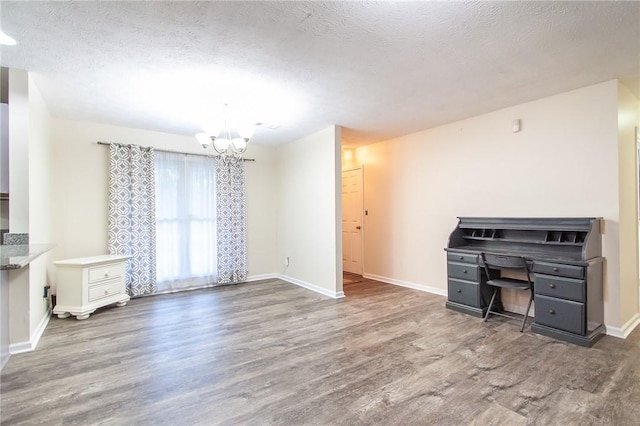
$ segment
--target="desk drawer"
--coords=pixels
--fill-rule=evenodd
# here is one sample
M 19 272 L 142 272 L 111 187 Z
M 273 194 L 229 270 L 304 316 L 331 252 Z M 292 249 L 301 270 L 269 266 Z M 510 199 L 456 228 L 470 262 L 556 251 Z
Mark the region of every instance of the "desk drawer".
M 550 263 L 544 262 L 539 262 L 535 261 L 533 265 L 532 271 L 535 273 L 540 273 L 553 275 L 570 277 L 577 278 L 584 278 L 584 267 L 571 265 Z
M 120 262 L 120 263 L 109 264 L 90 268 L 88 272 L 89 276 L 89 284 L 108 279 L 116 278 L 120 277 L 124 275 L 124 263 Z
M 585 305 L 582 303 L 566 300 L 540 295 L 535 296 L 535 322 L 541 325 L 563 330 L 581 335 L 585 335 Z
M 480 285 L 476 283 L 454 279 L 448 279 L 448 301 L 455 302 L 470 306 L 479 307 L 479 289 Z
M 480 268 L 478 265 L 466 264 L 452 262 L 448 262 L 448 278 L 457 278 L 465 280 L 474 281 L 479 281 L 480 275 Z
M 544 295 L 577 301 L 580 302 L 585 302 L 586 286 L 584 280 L 538 274 L 535 274 L 535 280 L 534 291 L 536 295 Z
M 467 263 L 478 264 L 478 255 L 473 254 L 459 253 L 448 252 L 447 255 L 447 260 L 452 262 Z
M 121 278 L 117 278 L 106 281 L 99 285 L 88 287 L 88 301 L 91 302 L 104 298 L 119 294 L 123 294 L 124 290 Z

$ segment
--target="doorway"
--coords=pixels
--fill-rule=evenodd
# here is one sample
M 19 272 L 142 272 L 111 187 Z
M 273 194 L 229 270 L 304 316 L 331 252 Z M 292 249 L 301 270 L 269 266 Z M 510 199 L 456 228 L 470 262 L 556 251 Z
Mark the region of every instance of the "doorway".
M 363 257 L 363 223 L 362 219 L 363 205 L 362 172 L 362 168 L 349 169 L 342 172 L 342 238 L 343 270 L 344 272 L 358 275 L 362 275 L 363 271 L 362 259 Z

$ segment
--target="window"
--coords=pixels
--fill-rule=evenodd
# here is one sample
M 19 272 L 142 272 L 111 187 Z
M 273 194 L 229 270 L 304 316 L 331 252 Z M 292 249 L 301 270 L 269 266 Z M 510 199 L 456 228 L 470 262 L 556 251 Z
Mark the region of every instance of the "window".
M 157 292 L 164 292 L 208 285 L 216 282 L 217 261 L 216 238 L 216 216 L 215 159 L 207 157 L 163 152 L 155 152 L 156 216 Z

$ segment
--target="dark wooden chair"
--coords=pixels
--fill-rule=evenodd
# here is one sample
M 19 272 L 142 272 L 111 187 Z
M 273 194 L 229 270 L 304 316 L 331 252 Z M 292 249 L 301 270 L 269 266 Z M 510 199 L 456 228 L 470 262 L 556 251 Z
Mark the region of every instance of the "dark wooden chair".
M 526 311 L 523 318 L 520 331 L 523 332 L 528 315 L 534 296 L 534 289 L 529 268 L 524 257 L 515 255 L 485 253 L 481 253 L 481 260 L 488 278 L 491 277 L 490 268 L 496 269 L 522 272 L 526 279 L 503 278 L 503 277 L 488 279 L 487 284 L 494 288 L 492 296 L 484 320 L 486 322 L 490 314 L 498 315 L 513 319 L 520 320 L 520 318 L 516 317 L 500 312 L 492 310 L 498 291 L 502 288 L 522 289 L 530 291 L 530 297 Z

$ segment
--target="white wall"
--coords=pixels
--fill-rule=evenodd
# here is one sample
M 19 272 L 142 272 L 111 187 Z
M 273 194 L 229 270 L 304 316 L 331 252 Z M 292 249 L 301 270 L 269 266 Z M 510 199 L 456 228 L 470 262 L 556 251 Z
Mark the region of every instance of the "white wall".
M 9 69 L 9 76 L 9 179 L 10 199 L 9 228 L 12 233 L 29 233 L 29 115 L 30 111 L 29 98 L 29 80 L 27 72 L 23 70 Z M 30 340 L 30 293 L 29 266 L 18 270 L 12 270 L 9 274 L 9 333 L 11 345 L 26 345 Z
M 37 88 L 26 71 L 11 69 L 9 73 L 9 142 L 10 164 L 10 210 L 9 227 L 11 232 L 28 233 L 30 243 L 51 243 L 51 219 L 50 212 L 52 200 L 50 196 L 51 172 L 50 116 L 46 106 Z M 48 261 L 48 254 L 44 254 L 22 269 L 9 271 L 9 333 L 12 353 L 33 349 L 48 318 L 48 308 L 47 299 L 43 297 L 44 286 L 48 283 L 46 272 Z
M 193 137 L 80 121 L 53 119 L 53 163 L 54 186 L 53 194 L 55 201 L 51 212 L 55 224 L 54 241 L 58 246 L 52 251 L 52 260 L 88 256 L 107 253 L 108 183 L 108 147 L 96 143 L 97 141 L 127 143 L 183 152 L 202 153 L 202 148 Z M 246 158 L 255 158 L 257 162 L 247 162 L 247 229 L 249 278 L 266 274 L 273 274 L 275 270 L 276 223 L 276 192 L 275 149 L 250 143 Z
M 536 217 L 572 216 L 604 218 L 603 255 L 607 260 L 605 271 L 605 324 L 619 327 L 625 322 L 620 313 L 620 277 L 618 127 L 617 107 L 618 89 L 617 80 L 604 83 L 519 105 L 358 149 L 356 153 L 359 162 L 365 165 L 365 208 L 370 213 L 365 218 L 365 273 L 407 283 L 446 294 L 446 258 L 443 250 L 459 216 Z M 522 132 L 512 133 L 513 119 L 522 119 Z
M 323 130 L 278 148 L 278 187 L 279 191 L 278 204 L 278 235 L 277 258 L 278 271 L 288 280 L 333 297 L 342 297 L 341 229 L 340 170 L 340 152 L 341 128 L 332 126 Z M 291 258 L 289 267 L 285 266 L 285 257 Z
M 52 186 L 52 167 L 51 118 L 46 105 L 37 87 L 30 76 L 29 81 L 29 163 L 28 168 L 29 194 L 29 243 L 51 244 L 52 240 L 52 218 L 50 213 L 53 203 L 51 194 Z M 44 286 L 51 282 L 51 277 L 47 277 L 47 266 L 49 262 L 50 253 L 44 253 L 29 264 L 29 304 L 30 308 L 29 335 L 32 338 L 48 313 L 48 300 L 43 296 Z
M 247 192 L 247 233 L 249 272 L 250 277 L 256 278 L 265 274 L 270 275 L 277 271 L 276 251 L 277 237 L 277 171 L 276 167 L 277 161 L 276 152 L 274 148 L 257 145 L 250 145 L 246 158 L 255 158 L 256 162 L 246 162 Z
M 639 256 L 638 241 L 638 185 L 637 162 L 637 150 L 635 130 L 640 120 L 640 101 L 623 85 L 618 83 L 618 139 L 619 161 L 620 236 L 620 254 L 619 263 L 620 275 L 619 298 L 620 302 L 619 323 L 623 325 L 630 320 L 638 322 L 639 306 L 638 265 Z

